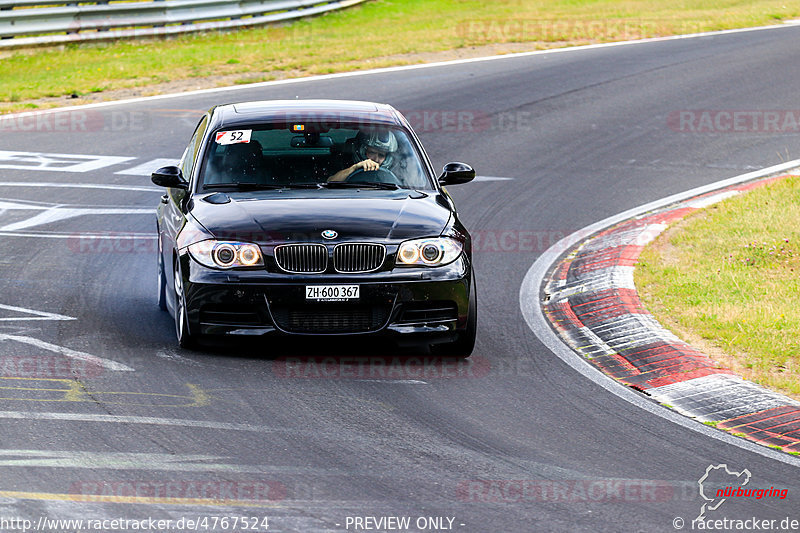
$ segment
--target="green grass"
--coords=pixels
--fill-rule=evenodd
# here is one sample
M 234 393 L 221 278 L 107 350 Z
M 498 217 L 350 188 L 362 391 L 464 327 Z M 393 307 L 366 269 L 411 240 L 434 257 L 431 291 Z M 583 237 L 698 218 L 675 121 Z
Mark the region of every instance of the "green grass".
M 360 6 L 284 26 L 253 29 L 229 33 L 210 33 L 146 42 L 140 41 L 62 46 L 0 53 L 0 112 L 21 108 L 20 102 L 42 98 L 146 86 L 176 80 L 225 75 L 237 76 L 236 80 L 268 79 L 272 76 L 292 77 L 426 61 L 422 54 L 477 47 L 526 43 L 528 49 L 535 49 L 769 24 L 800 16 L 800 5 L 779 0 L 685 0 L 667 3 L 660 0 L 425 0 L 374 0 Z
M 706 349 L 714 359 L 751 380 L 800 399 L 800 228 L 800 178 L 790 177 L 722 202 L 688 217 L 667 231 L 644 251 L 635 270 L 636 284 L 643 302 L 656 318 L 686 340 Z

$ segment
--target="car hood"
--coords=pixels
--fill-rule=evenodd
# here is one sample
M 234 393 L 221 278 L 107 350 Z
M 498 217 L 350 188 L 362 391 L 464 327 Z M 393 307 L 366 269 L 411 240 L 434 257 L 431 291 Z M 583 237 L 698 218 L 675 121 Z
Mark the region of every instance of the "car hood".
M 452 215 L 446 200 L 434 192 L 426 193 L 404 190 L 392 191 L 348 190 L 266 191 L 254 193 L 220 193 L 197 198 L 192 203 L 191 214 L 217 238 L 271 244 L 290 242 L 323 242 L 321 234 L 324 230 L 333 230 L 339 235 L 330 242 L 340 242 L 344 240 L 362 240 L 388 242 L 398 242 L 412 238 L 441 235 Z

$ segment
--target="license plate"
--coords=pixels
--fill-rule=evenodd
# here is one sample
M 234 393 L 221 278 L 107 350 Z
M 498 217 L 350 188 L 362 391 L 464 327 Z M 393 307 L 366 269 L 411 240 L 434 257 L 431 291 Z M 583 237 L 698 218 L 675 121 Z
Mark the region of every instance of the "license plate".
M 321 301 L 347 301 L 358 300 L 360 296 L 359 285 L 310 285 L 306 287 L 306 300 Z

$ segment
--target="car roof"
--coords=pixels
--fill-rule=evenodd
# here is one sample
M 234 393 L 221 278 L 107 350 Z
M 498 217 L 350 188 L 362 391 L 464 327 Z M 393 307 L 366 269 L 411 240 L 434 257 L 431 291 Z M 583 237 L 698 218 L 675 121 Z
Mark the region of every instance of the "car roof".
M 362 101 L 340 100 L 278 100 L 243 102 L 216 106 L 210 110 L 215 127 L 226 127 L 257 122 L 298 121 L 351 122 L 403 126 L 396 109 L 389 105 Z

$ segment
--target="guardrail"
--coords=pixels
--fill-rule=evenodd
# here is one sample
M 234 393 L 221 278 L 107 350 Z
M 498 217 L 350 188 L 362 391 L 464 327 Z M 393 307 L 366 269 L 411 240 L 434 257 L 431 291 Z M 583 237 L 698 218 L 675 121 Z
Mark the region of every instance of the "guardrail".
M 264 25 L 311 16 L 361 3 L 367 0 L 155 0 L 112 3 L 108 0 L 91 2 L 34 0 L 0 1 L 0 48 L 6 48 L 65 43 L 161 36 L 193 32 L 232 29 L 243 27 Z

